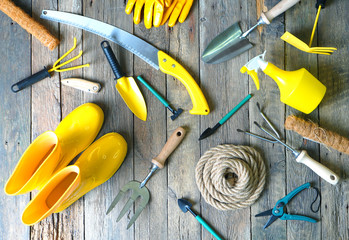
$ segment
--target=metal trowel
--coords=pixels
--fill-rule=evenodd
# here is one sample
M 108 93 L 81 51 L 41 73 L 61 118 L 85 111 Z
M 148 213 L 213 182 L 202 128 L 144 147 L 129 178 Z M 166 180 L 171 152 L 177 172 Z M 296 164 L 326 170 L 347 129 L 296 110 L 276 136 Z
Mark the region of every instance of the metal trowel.
M 110 65 L 115 76 L 115 79 L 117 82 L 115 86 L 121 96 L 126 104 L 133 113 L 141 120 L 146 121 L 147 115 L 147 109 L 145 101 L 141 92 L 133 77 L 126 77 L 124 73 L 123 73 L 119 64 L 110 46 L 108 41 L 102 41 L 101 46 L 106 57 Z
M 261 16 L 256 25 L 255 25 L 245 32 L 242 32 L 238 22 L 231 26 L 212 40 L 203 52 L 202 59 L 205 63 L 215 64 L 223 62 L 228 60 L 248 50 L 253 46 L 246 37 L 256 28 L 260 25 L 266 24 L 270 24 L 273 19 L 287 10 L 293 6 L 301 0 L 282 0 L 270 10 L 261 14 Z

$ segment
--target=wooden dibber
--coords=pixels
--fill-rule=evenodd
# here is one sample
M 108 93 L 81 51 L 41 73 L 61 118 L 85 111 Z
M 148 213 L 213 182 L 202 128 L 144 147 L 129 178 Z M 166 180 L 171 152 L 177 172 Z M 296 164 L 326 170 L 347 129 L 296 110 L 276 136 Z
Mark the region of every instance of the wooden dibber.
M 292 130 L 296 132 L 305 138 L 325 145 L 346 154 L 349 154 L 349 139 L 331 131 L 324 129 L 320 127 L 316 124 L 310 121 L 307 121 L 301 118 L 291 115 L 286 118 L 285 125 L 286 130 Z
M 59 43 L 59 40 L 52 35 L 45 27 L 36 21 L 32 18 L 20 8 L 13 3 L 12 1 L 8 0 L 0 0 L 0 10 L 10 17 L 12 20 L 16 22 L 23 28 L 28 32 L 38 39 L 44 46 L 48 47 L 51 51 L 57 47 Z

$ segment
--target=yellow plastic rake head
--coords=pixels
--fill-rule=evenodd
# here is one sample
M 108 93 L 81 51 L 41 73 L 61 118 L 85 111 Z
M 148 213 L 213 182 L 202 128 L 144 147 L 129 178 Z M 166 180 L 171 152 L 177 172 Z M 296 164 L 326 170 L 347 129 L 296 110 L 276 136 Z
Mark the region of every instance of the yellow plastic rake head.
M 81 50 L 78 55 L 58 65 L 56 65 L 60 62 L 76 48 L 77 41 L 75 37 L 74 38 L 74 43 L 73 47 L 62 56 L 55 62 L 53 66 L 48 72 L 56 71 L 57 72 L 63 72 L 77 69 L 87 67 L 89 67 L 89 64 L 86 64 L 72 67 L 68 68 L 60 69 L 62 67 L 77 59 L 82 56 L 83 51 Z
M 290 33 L 289 32 L 285 32 L 281 37 L 282 40 L 286 41 L 286 42 L 302 51 L 310 53 L 327 55 L 331 55 L 338 48 L 330 47 L 311 47 L 313 40 L 313 39 L 317 25 L 321 8 L 321 3 L 318 8 L 318 9 L 312 32 L 311 35 L 309 44 L 307 44 L 302 41 Z

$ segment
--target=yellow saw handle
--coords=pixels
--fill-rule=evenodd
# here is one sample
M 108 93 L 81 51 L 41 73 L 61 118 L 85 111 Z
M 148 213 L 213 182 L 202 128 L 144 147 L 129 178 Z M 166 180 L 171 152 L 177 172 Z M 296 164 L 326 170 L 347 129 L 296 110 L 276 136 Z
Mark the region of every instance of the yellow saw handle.
M 159 50 L 158 55 L 159 66 L 161 71 L 174 77 L 180 80 L 185 87 L 189 94 L 192 101 L 193 107 L 189 112 L 192 114 L 201 115 L 208 115 L 210 111 L 206 100 L 200 88 L 196 82 L 183 66 L 182 66 L 174 59 L 165 53 Z

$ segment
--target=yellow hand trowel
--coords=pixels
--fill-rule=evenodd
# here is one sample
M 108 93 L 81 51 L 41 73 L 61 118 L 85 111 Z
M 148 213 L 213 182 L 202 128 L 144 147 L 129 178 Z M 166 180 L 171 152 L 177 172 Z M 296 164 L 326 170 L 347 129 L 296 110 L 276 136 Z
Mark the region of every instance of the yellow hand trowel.
M 318 54 L 331 55 L 338 48 L 330 47 L 311 47 L 316 28 L 321 8 L 324 8 L 326 0 L 317 0 L 316 8 L 318 8 L 318 10 L 313 28 L 311 36 L 309 45 L 308 45 L 290 33 L 289 32 L 285 32 L 281 37 L 282 40 L 286 41 L 286 42 L 302 51 L 310 53 Z
M 146 121 L 147 115 L 147 109 L 145 101 L 141 92 L 133 77 L 125 77 L 125 75 L 122 71 L 120 66 L 112 50 L 108 41 L 101 42 L 101 46 L 104 52 L 105 56 L 106 56 L 115 76 L 116 84 L 116 88 L 127 105 L 132 112 L 141 120 Z

